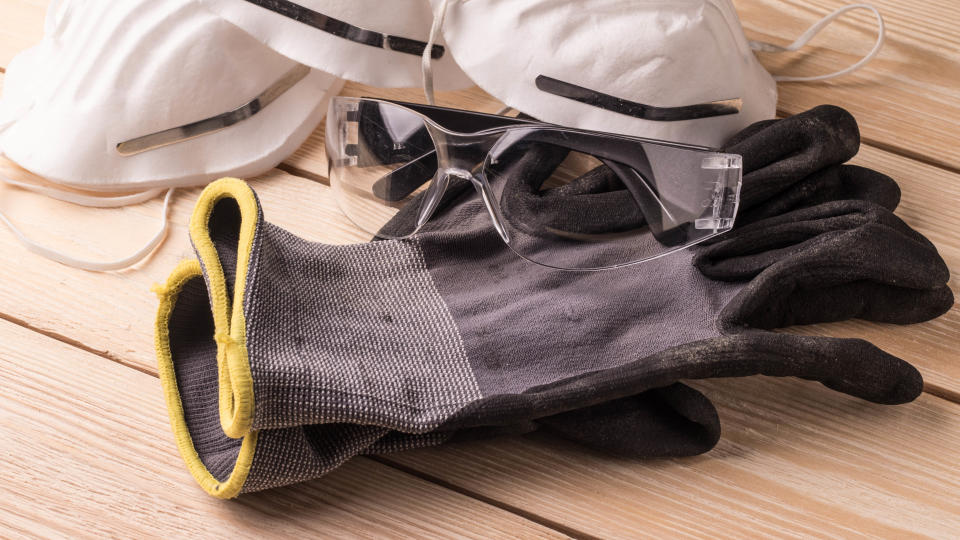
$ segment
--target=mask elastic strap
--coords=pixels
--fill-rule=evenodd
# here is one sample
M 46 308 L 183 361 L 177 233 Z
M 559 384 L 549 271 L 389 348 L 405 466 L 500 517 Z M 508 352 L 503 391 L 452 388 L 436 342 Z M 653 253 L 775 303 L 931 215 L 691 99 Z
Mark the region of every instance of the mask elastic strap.
M 68 266 L 91 271 L 110 271 L 123 269 L 133 265 L 142 260 L 158 246 L 165 236 L 168 229 L 168 214 L 174 188 L 169 188 L 166 193 L 163 204 L 160 227 L 156 234 L 138 250 L 129 256 L 113 261 L 92 261 L 75 258 L 62 252 L 45 246 L 28 237 L 0 210 L 0 218 L 28 250 L 41 256 Z M 60 200 L 80 205 L 105 208 L 126 206 L 146 201 L 158 195 L 162 190 L 156 189 L 133 194 L 113 197 L 94 197 L 20 182 L 0 177 L 3 182 Z
M 848 74 L 862 67 L 874 58 L 879 52 L 884 42 L 885 36 L 885 27 L 883 19 L 877 8 L 869 4 L 851 4 L 837 9 L 814 24 L 791 44 L 785 47 L 759 41 L 750 41 L 751 50 L 777 53 L 795 51 L 804 46 L 823 29 L 844 13 L 858 9 L 863 9 L 873 12 L 877 19 L 878 31 L 876 42 L 870 52 L 857 62 L 844 69 L 831 73 L 822 75 L 801 77 L 797 76 L 774 75 L 773 80 L 780 82 L 806 82 L 830 79 Z
M 449 0 L 442 0 L 439 9 L 434 16 L 429 38 L 422 57 L 422 73 L 423 87 L 426 98 L 428 104 L 435 105 L 432 65 L 432 57 L 431 53 L 434 45 L 438 39 L 442 28 Z

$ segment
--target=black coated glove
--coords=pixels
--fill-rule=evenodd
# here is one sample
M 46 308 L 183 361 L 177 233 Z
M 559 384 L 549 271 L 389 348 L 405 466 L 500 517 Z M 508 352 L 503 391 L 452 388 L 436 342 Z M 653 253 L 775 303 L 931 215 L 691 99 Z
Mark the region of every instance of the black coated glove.
M 318 477 L 354 455 L 397 450 L 502 433 L 546 429 L 590 445 L 634 456 L 689 455 L 709 450 L 720 435 L 716 414 L 710 402 L 678 380 L 764 374 L 817 380 L 834 389 L 881 404 L 911 401 L 921 390 L 921 377 L 913 367 L 862 340 L 797 336 L 768 332 L 779 327 L 855 317 L 898 323 L 920 322 L 945 312 L 952 303 L 947 270 L 933 245 L 890 213 L 900 196 L 894 181 L 867 169 L 840 165 L 856 152 L 859 142 L 855 121 L 840 108 L 821 107 L 798 116 L 750 127 L 727 148 L 744 154 L 742 217 L 736 229 L 709 245 L 618 270 L 568 273 L 526 263 L 502 242 L 470 185 L 450 185 L 434 217 L 412 238 L 338 247 L 307 242 L 265 222 L 254 193 L 237 180 L 211 184 L 198 201 L 190 231 L 201 263 L 185 263 L 171 275 L 158 318 L 158 354 L 177 440 L 193 474 L 209 493 L 226 496 Z M 518 186 L 531 185 L 530 175 L 550 176 L 535 149 L 514 164 Z M 586 189 L 565 188 L 572 198 L 615 187 L 615 182 L 596 182 L 606 171 L 585 175 Z M 414 213 L 402 210 L 394 220 L 416 219 Z M 542 197 L 558 197 L 545 188 Z

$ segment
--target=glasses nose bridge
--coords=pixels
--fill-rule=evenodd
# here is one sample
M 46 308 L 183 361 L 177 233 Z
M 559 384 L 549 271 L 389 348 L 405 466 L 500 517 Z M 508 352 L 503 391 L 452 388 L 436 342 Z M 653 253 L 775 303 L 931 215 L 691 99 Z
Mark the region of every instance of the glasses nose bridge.
M 471 182 L 483 201 L 494 227 L 503 240 L 509 244 L 510 237 L 491 187 L 482 172 L 482 167 L 490 151 L 504 133 L 469 134 L 449 133 L 438 130 L 432 126 L 428 126 L 431 132 L 437 154 L 437 172 L 433 182 L 437 189 L 431 193 L 420 215 L 418 225 L 422 225 L 430 217 L 437 206 L 452 177 Z
M 448 170 L 474 171 L 482 164 L 490 150 L 502 134 L 467 134 L 446 132 L 432 125 L 427 124 L 438 158 L 438 170 Z

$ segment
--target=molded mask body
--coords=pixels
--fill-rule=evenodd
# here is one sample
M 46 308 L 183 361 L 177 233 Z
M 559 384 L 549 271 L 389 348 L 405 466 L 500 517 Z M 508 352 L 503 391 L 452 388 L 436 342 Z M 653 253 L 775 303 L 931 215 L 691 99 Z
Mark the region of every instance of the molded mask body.
M 443 37 L 457 63 L 480 87 L 509 106 L 541 120 L 566 126 L 716 147 L 749 124 L 775 116 L 777 99 L 776 80 L 820 80 L 844 74 L 861 67 L 877 53 L 883 41 L 882 19 L 874 8 L 864 5 L 845 6 L 823 18 L 788 48 L 747 41 L 731 0 L 431 0 Z M 878 41 L 868 56 L 840 72 L 815 77 L 772 77 L 759 63 L 752 50 L 775 52 L 800 48 L 836 17 L 853 9 L 868 9 L 876 15 L 880 28 Z
M 557 124 L 716 147 L 733 134 L 753 122 L 774 117 L 777 98 L 776 83 L 755 58 L 729 0 L 666 1 L 574 0 L 480 0 L 450 2 L 443 25 L 443 34 L 457 62 L 479 86 L 508 105 L 534 117 Z M 655 109 L 684 107 L 715 102 L 730 102 L 723 115 L 682 120 L 658 120 Z M 601 95 L 617 99 L 603 105 Z
M 131 155 L 121 155 L 116 145 L 131 139 L 210 118 L 247 104 L 298 65 L 190 0 L 74 0 L 50 6 L 43 42 L 17 56 L 7 70 L 0 110 L 0 152 L 24 168 L 55 183 L 88 190 L 126 191 L 202 184 L 224 175 L 251 176 L 272 168 L 301 144 L 325 115 L 326 100 L 339 90 L 339 80 L 322 72 L 309 71 L 261 111 L 219 131 Z

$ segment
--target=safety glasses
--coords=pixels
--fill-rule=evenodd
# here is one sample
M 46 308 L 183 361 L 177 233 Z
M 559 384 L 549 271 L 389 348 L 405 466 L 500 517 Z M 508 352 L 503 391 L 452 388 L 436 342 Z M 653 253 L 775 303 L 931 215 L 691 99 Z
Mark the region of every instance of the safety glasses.
M 680 250 L 731 229 L 737 209 L 741 182 L 741 157 L 701 147 L 569 128 L 534 121 L 453 109 L 367 98 L 338 97 L 332 100 L 327 117 L 326 147 L 330 164 L 330 182 L 342 211 L 360 228 L 382 238 L 406 238 L 427 227 L 451 186 L 472 183 L 501 239 L 518 255 L 540 265 L 569 270 L 598 270 L 642 262 Z M 407 219 L 393 219 L 401 210 Z

